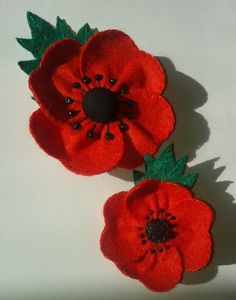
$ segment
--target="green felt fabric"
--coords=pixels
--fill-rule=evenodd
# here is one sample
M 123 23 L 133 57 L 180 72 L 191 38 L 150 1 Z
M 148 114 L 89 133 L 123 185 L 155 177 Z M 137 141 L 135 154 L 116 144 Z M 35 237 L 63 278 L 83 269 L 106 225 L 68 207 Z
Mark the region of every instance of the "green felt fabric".
M 160 154 L 156 159 L 148 154 L 146 154 L 144 158 L 145 168 L 145 173 L 140 171 L 134 170 L 133 172 L 133 176 L 135 184 L 139 182 L 144 179 L 153 178 L 158 179 L 164 181 L 169 181 L 177 183 L 187 187 L 191 189 L 196 181 L 198 175 L 194 173 L 184 174 L 185 168 L 186 168 L 187 156 L 184 156 L 176 160 L 174 154 L 173 145 L 168 145 Z
M 27 17 L 28 23 L 31 31 L 32 39 L 18 38 L 16 39 L 19 44 L 24 48 L 30 52 L 31 52 L 35 59 L 35 60 L 26 61 L 22 61 L 18 62 L 20 67 L 25 73 L 30 74 L 38 65 L 43 54 L 49 45 L 50 45 L 54 42 L 64 38 L 72 38 L 78 40 L 82 44 L 86 43 L 93 33 L 97 31 L 96 29 L 91 29 L 87 22 L 76 34 L 66 22 L 66 21 L 57 16 L 56 28 L 55 27 L 40 17 L 36 15 L 31 12 L 27 12 Z

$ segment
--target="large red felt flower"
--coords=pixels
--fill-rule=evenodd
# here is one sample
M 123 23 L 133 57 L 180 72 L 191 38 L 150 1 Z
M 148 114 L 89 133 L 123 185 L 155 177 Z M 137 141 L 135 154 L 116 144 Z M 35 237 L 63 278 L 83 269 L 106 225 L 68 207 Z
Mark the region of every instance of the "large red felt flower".
M 209 233 L 209 229 L 213 219 L 213 214 L 211 209 L 205 202 L 195 199 L 190 191 L 183 187 L 177 184 L 169 182 L 165 182 L 154 179 L 148 179 L 141 182 L 128 192 L 122 192 L 114 195 L 107 200 L 104 207 L 105 226 L 101 238 L 101 249 L 103 253 L 108 259 L 112 260 L 123 273 L 131 277 L 139 280 L 150 289 L 156 291 L 166 291 L 174 287 L 181 279 L 183 271 L 196 271 L 206 266 L 210 259 L 212 248 L 211 238 Z
M 141 164 L 145 153 L 154 154 L 161 143 L 167 139 L 174 126 L 174 116 L 170 105 L 161 95 L 165 86 L 165 74 L 160 64 L 155 58 L 143 51 L 139 50 L 132 40 L 125 34 L 116 30 L 109 30 L 95 33 L 84 46 L 77 41 L 67 38 L 54 43 L 47 49 L 38 68 L 30 74 L 29 83 L 32 92 L 40 107 L 31 117 L 30 122 L 31 132 L 38 144 L 50 155 L 60 160 L 67 168 L 76 173 L 90 175 L 101 173 L 119 167 L 131 169 Z

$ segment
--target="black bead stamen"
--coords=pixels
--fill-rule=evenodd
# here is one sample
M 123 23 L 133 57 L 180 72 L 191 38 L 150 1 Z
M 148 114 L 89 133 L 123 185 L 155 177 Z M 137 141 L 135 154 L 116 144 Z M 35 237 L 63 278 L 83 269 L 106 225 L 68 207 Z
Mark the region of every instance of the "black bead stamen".
M 80 122 L 73 122 L 71 125 L 73 129 L 78 130 L 82 127 L 81 126 Z
M 155 254 L 155 252 L 156 252 L 154 248 L 153 247 L 150 251 L 151 254 Z
M 120 90 L 121 93 L 123 94 L 127 94 L 128 92 L 128 87 L 125 85 L 123 85 Z
M 81 87 L 81 84 L 79 82 L 76 82 L 72 83 L 72 88 L 73 88 L 77 89 Z
M 84 76 L 82 79 L 82 81 L 86 84 L 88 84 L 92 81 L 91 80 L 88 76 Z
M 160 247 L 158 247 L 158 251 L 161 252 L 164 250 Z
M 95 78 L 97 81 L 101 81 L 103 79 L 103 75 L 101 74 L 97 74 L 96 73 Z
M 78 113 L 78 111 L 73 110 L 69 110 L 68 113 L 69 117 L 73 117 L 77 115 Z
M 110 78 L 109 80 L 112 86 L 113 85 L 117 82 L 117 79 L 113 78 Z
M 150 210 L 149 213 L 151 215 L 155 212 L 152 210 Z
M 66 97 L 68 98 L 65 98 L 64 103 L 68 105 L 74 102 L 73 101 L 70 97 Z
M 165 247 L 167 250 L 171 248 L 171 246 L 169 245 L 165 245 Z
M 95 124 L 87 133 L 87 137 L 92 139 L 93 137 L 94 139 L 94 130 L 96 126 Z
M 113 139 L 113 137 L 112 132 L 111 134 L 108 130 L 105 135 L 105 139 L 108 140 L 108 141 Z
M 145 234 L 140 234 L 140 237 L 143 238 L 145 237 Z
M 146 220 L 149 220 L 150 218 L 147 214 L 145 217 Z
M 147 241 L 146 240 L 142 240 L 142 243 L 143 245 L 147 243 Z
M 128 125 L 126 123 L 122 122 L 119 124 L 119 127 L 122 132 L 123 131 L 128 129 Z

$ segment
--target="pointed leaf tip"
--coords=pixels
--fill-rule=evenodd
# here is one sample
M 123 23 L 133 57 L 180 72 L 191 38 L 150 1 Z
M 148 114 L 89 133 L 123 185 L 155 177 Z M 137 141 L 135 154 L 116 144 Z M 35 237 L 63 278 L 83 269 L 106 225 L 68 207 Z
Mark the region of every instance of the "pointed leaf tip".
M 134 170 L 133 175 L 135 184 L 139 182 L 140 180 L 145 179 L 152 178 L 164 181 L 168 181 L 177 183 L 189 188 L 192 188 L 196 181 L 198 175 L 194 173 L 184 174 L 188 157 L 184 156 L 176 160 L 174 150 L 173 144 L 168 144 L 156 159 L 147 153 L 144 158 L 145 166 L 145 173 L 141 174 L 140 175 L 140 171 Z

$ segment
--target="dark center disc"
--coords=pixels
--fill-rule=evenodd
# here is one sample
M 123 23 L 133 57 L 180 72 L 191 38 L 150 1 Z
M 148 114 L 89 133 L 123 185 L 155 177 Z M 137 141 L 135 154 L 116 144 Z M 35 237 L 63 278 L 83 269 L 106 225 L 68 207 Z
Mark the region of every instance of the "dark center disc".
M 158 243 L 166 241 L 170 236 L 170 230 L 168 221 L 167 221 L 163 219 L 153 219 L 146 225 L 145 232 L 147 236 L 148 239 L 153 242 Z
M 87 117 L 93 121 L 100 123 L 108 123 L 114 119 L 118 111 L 118 101 L 115 94 L 111 91 L 107 89 L 99 87 L 97 87 L 86 92 L 82 100 L 82 108 L 86 116 Z

